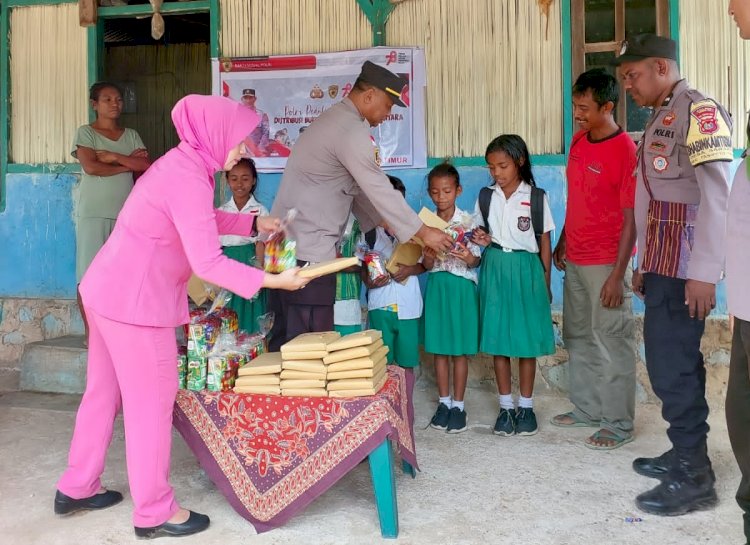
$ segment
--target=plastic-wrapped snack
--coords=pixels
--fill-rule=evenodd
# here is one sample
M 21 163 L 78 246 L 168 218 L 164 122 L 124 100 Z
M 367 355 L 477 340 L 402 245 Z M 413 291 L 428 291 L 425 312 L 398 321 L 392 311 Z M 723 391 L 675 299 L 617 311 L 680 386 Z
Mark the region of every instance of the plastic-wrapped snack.
M 197 318 L 194 322 L 189 324 L 189 329 L 187 349 L 189 357 L 203 357 L 213 350 L 213 347 L 221 328 L 221 319 L 214 315 L 208 315 Z
M 206 389 L 210 391 L 222 391 L 225 381 L 228 383 L 227 375 L 231 373 L 227 356 L 226 354 L 216 354 L 208 357 L 207 366 L 207 370 Z
M 187 389 L 190 390 L 199 391 L 205 389 L 207 378 L 207 357 L 193 357 L 189 356 L 187 363 Z
M 221 321 L 221 326 L 220 328 L 221 334 L 232 334 L 236 335 L 239 330 L 238 313 L 231 308 L 225 307 L 216 313 Z
M 226 308 L 227 305 L 231 302 L 233 295 L 231 292 L 226 289 L 222 288 L 215 296 L 207 314 L 219 313 Z
M 186 347 L 179 347 L 178 350 L 177 360 L 178 374 L 178 388 L 185 389 L 187 385 L 187 352 Z
M 379 280 L 381 278 L 385 278 L 390 280 L 390 276 L 386 269 L 385 261 L 380 253 L 372 251 L 367 251 L 364 256 L 364 260 L 370 280 L 374 282 Z
M 272 239 L 265 243 L 265 271 L 272 273 L 279 273 L 297 266 L 296 249 L 296 242 L 291 240 L 278 237 Z
M 238 351 L 236 352 L 227 353 L 228 373 L 225 377 L 226 382 L 222 384 L 222 390 L 225 391 L 234 387 L 238 372 L 238 369 L 248 361 L 247 357 Z

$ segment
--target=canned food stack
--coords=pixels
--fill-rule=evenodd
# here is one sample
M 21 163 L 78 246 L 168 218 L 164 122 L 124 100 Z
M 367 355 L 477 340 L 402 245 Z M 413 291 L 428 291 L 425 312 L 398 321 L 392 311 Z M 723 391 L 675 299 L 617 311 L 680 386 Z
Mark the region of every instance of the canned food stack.
M 372 395 L 376 394 L 383 386 L 387 378 L 386 368 L 388 349 L 383 343 L 381 331 L 372 329 L 347 335 L 328 345 L 329 354 L 323 358 L 327 371 L 327 388 L 329 397 L 354 397 Z

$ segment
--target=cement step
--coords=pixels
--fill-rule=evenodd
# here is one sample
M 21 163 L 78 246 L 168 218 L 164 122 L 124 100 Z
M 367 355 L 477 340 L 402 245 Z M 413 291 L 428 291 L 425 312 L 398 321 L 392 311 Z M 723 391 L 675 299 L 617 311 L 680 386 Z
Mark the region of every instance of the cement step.
M 83 392 L 85 388 L 87 361 L 87 352 L 83 344 L 85 338 L 81 335 L 70 335 L 48 340 L 31 343 L 26 346 L 20 364 L 20 390 L 77 394 Z

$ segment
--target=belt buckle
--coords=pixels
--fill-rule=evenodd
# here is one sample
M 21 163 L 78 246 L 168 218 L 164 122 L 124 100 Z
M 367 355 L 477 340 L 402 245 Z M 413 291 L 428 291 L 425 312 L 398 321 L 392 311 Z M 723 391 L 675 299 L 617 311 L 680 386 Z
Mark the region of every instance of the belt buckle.
M 502 248 L 503 252 L 508 253 L 512 253 L 513 251 L 513 249 L 505 247 Z

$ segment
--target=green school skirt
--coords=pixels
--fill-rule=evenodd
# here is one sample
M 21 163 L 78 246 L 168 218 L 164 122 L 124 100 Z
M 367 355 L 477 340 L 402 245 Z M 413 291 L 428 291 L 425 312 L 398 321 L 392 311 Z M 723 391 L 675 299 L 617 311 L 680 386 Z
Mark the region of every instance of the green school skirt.
M 480 316 L 480 351 L 492 355 L 531 358 L 555 353 L 555 347 L 550 304 L 543 267 L 538 254 L 526 252 L 509 252 L 489 247 L 484 252 L 479 280 Z
M 478 352 L 479 333 L 479 304 L 477 288 L 474 282 L 447 272 L 435 272 L 428 275 L 425 299 L 424 324 L 425 330 L 425 351 L 433 354 L 457 356 L 474 355 Z
M 234 294 L 228 306 L 237 312 L 238 316 L 239 329 L 249 332 L 255 332 L 259 329 L 257 318 L 266 312 L 266 289 L 261 289 L 257 296 L 251 300 L 245 299 L 238 295 Z M 255 244 L 250 244 L 239 246 L 229 246 L 223 247 L 224 254 L 229 258 L 251 266 L 255 266 Z

